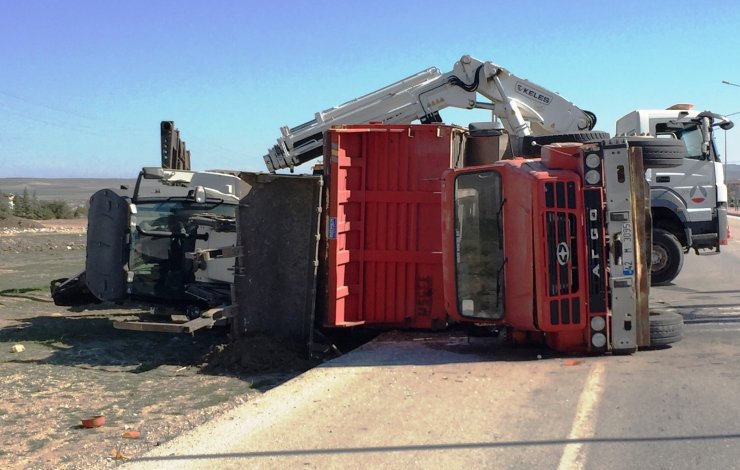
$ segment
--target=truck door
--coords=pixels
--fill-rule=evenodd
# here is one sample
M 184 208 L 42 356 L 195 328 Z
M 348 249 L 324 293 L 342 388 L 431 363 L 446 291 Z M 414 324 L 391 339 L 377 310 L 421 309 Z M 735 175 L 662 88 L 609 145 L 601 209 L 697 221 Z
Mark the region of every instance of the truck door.
M 685 223 L 695 234 L 710 233 L 717 233 L 715 212 L 718 204 L 716 186 L 716 156 L 712 145 L 708 150 L 703 145 L 705 139 L 700 127 L 696 126 L 681 130 L 669 129 L 665 123 L 651 123 L 655 128 L 655 135 L 659 137 L 677 137 L 684 142 L 687 152 L 682 165 L 668 169 L 656 169 L 648 170 L 647 177 L 650 183 L 653 206 L 659 206 L 670 200 L 678 206 L 671 209 L 685 209 Z
M 445 304 L 450 315 L 455 319 L 481 322 L 502 320 L 505 314 L 504 305 L 504 272 L 505 260 L 503 246 L 504 229 L 502 211 L 504 203 L 501 174 L 494 169 L 473 168 L 469 169 L 448 170 L 444 177 L 443 200 L 443 255 Z
M 105 189 L 94 193 L 90 200 L 90 206 L 88 216 L 87 250 L 86 259 L 86 284 L 91 293 L 100 300 L 109 301 L 123 300 L 126 296 L 127 267 L 129 256 L 129 204 L 126 198 L 109 189 Z

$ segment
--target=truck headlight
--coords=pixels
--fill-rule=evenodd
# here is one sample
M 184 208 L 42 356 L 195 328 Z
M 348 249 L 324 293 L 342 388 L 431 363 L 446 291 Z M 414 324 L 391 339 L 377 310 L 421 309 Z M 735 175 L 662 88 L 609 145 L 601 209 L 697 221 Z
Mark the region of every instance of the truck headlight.
M 593 316 L 590 321 L 591 329 L 595 331 L 600 331 L 604 329 L 606 323 L 605 322 L 604 318 L 600 316 Z
M 594 153 L 593 153 L 586 155 L 585 161 L 586 167 L 593 169 L 597 168 L 600 164 L 601 160 L 598 154 Z
M 597 333 L 592 336 L 591 340 L 592 344 L 595 348 L 601 348 L 605 346 L 606 344 L 606 336 L 602 333 Z
M 586 182 L 591 185 L 594 185 L 600 182 L 601 176 L 598 170 L 590 170 L 586 172 L 585 177 Z

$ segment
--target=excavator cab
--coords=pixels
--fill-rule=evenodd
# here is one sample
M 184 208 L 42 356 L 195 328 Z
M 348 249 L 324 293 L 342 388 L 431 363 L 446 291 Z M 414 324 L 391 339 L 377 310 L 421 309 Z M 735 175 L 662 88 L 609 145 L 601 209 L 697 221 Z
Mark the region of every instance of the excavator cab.
M 52 283 L 52 293 L 55 299 L 68 304 L 75 301 L 70 295 L 85 303 L 91 300 L 90 293 L 95 300 L 121 302 L 130 299 L 172 306 L 195 306 L 202 309 L 229 303 L 233 281 L 233 258 L 223 253 L 236 245 L 236 217 L 238 202 L 244 183 L 232 174 L 155 168 L 143 168 L 132 194 L 106 189 L 91 196 L 88 223 L 88 245 L 85 271 L 73 279 Z

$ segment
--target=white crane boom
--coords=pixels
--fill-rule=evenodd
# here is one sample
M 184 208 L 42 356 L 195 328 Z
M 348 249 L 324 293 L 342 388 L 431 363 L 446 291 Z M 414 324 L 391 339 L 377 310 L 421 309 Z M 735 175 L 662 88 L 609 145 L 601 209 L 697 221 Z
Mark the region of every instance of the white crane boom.
M 465 54 L 454 66 L 452 71 L 443 74 L 436 68 L 429 68 L 381 89 L 316 114 L 313 120 L 292 128 L 286 127 L 281 128 L 282 135 L 264 158 L 268 171 L 295 167 L 323 154 L 323 133 L 334 125 L 379 122 L 388 124 L 409 123 L 418 120 L 423 123 L 441 122 L 439 111 L 448 107 L 468 109 L 488 109 L 502 122 L 509 135 L 521 137 L 583 132 L 593 129 L 597 119 L 594 114 L 580 109 L 554 92 L 512 74 L 506 69 L 491 62 L 482 62 Z M 487 102 L 478 101 L 478 94 L 485 98 Z

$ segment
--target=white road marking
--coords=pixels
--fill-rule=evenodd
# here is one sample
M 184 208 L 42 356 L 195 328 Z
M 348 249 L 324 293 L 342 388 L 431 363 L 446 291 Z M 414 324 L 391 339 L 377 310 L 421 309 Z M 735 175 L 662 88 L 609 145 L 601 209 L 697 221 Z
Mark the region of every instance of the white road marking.
M 698 315 L 713 316 L 733 316 L 740 315 L 740 307 L 715 307 L 713 308 L 702 308 L 693 310 L 691 313 Z
M 603 386 L 605 371 L 604 362 L 595 362 L 592 366 L 578 400 L 575 417 L 568 436 L 568 440 L 590 438 L 594 436 L 596 413 L 598 403 L 603 392 Z M 585 460 L 585 454 L 582 443 L 566 444 L 557 470 L 578 470 L 584 468 Z
M 692 332 L 697 331 L 726 332 L 740 332 L 740 327 L 736 327 L 737 323 L 723 323 L 720 322 L 716 323 L 686 323 L 684 327 L 690 327 Z

